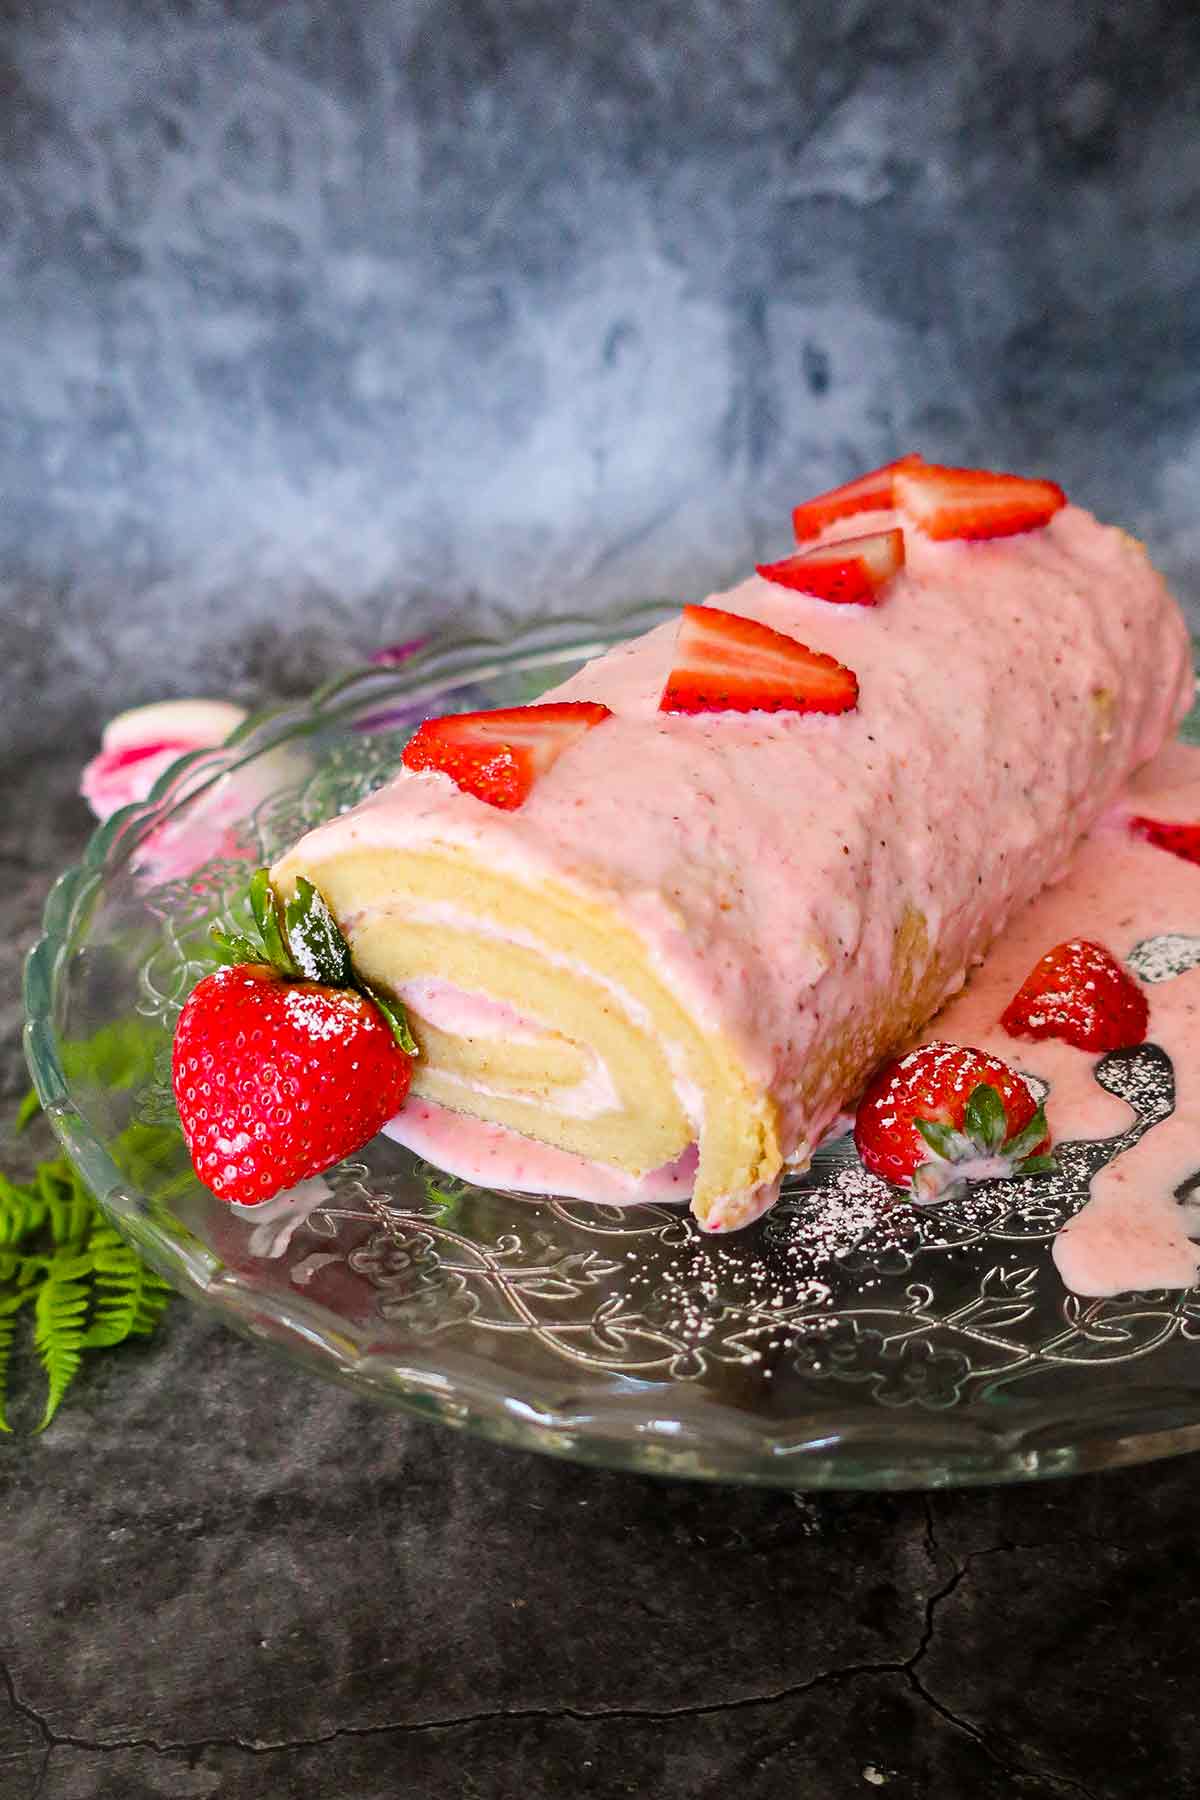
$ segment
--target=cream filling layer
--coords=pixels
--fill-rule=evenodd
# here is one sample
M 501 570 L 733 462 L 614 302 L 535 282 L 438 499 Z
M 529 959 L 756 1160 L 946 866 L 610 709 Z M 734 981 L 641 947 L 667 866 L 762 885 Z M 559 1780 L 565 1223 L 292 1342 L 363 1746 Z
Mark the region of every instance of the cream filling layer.
M 574 978 L 586 980 L 606 992 L 635 1027 L 657 1041 L 671 1074 L 673 1089 L 686 1118 L 699 1136 L 703 1131 L 706 1111 L 703 1091 L 687 1071 L 687 1054 L 683 1045 L 660 1036 L 649 1010 L 622 985 L 575 959 L 545 945 L 534 934 L 495 923 L 467 912 L 447 901 L 409 904 L 406 916 L 416 924 L 440 927 L 526 950 Z M 539 1036 L 536 1022 L 486 995 L 466 995 L 455 989 L 464 1006 L 461 1018 L 484 1021 L 493 1017 L 492 1008 L 498 1008 L 518 1022 L 523 1032 Z M 349 937 L 386 914 L 386 908 L 369 907 L 347 917 L 343 925 Z M 423 992 L 434 986 L 435 999 L 446 1005 L 451 984 L 426 977 Z M 463 1088 L 486 1094 L 496 1091 L 463 1078 L 443 1076 Z M 610 1106 L 616 1103 L 616 1093 L 606 1069 L 603 1074 L 611 1096 Z M 442 1027 L 459 1035 L 469 1035 L 458 1025 Z M 574 1114 L 579 1117 L 595 1117 L 606 1108 L 598 1107 L 595 1112 Z M 575 1089 L 592 1091 L 588 1077 Z M 502 1030 L 476 1034 L 503 1036 Z

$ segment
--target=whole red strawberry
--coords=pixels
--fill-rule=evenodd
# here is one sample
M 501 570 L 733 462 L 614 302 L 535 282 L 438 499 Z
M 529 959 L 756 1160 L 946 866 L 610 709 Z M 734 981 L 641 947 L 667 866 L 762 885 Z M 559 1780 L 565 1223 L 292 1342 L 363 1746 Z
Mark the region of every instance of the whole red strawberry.
M 348 947 L 321 896 L 302 877 L 286 909 L 279 907 L 264 870 L 256 876 L 249 897 L 264 945 L 213 931 L 217 946 L 232 964 L 203 978 L 189 996 L 176 1027 L 171 1074 L 185 1140 L 199 1179 L 223 1200 L 256 1205 L 320 1172 L 363 1147 L 400 1108 L 410 1087 L 414 1045 L 401 1008 L 366 989 L 353 972 Z
M 265 965 L 225 967 L 204 978 L 191 993 L 177 1026 L 173 1057 L 173 1084 L 185 1136 L 197 1175 L 220 1199 L 253 1205 L 326 1169 L 365 1145 L 400 1108 L 411 1082 L 412 1060 L 398 1048 L 379 1009 L 362 994 L 284 979 Z
M 1071 939 L 1059 944 L 1040 957 L 1001 1016 L 1001 1025 L 1011 1036 L 1035 1039 L 1056 1038 L 1097 1054 L 1138 1044 L 1146 1039 L 1150 1012 L 1144 991 L 1106 947 L 1086 939 Z
M 884 1065 L 866 1091 L 857 1111 L 854 1134 L 859 1155 L 867 1170 L 897 1185 L 910 1186 L 918 1200 L 943 1199 L 967 1181 L 1043 1171 L 1054 1166 L 1045 1154 L 1050 1140 L 1044 1112 L 1019 1074 L 999 1058 L 971 1047 L 934 1041 Z

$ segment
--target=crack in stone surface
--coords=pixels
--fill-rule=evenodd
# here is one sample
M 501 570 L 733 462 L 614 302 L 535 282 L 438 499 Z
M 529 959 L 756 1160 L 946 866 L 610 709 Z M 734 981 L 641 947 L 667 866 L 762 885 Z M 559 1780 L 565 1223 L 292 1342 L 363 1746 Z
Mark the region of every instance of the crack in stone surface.
M 918 1666 L 928 1653 L 934 1637 L 938 1608 L 953 1594 L 968 1575 L 974 1563 L 991 1556 L 1060 1547 L 1056 1544 L 1021 1544 L 1005 1541 L 968 1552 L 957 1563 L 937 1544 L 932 1499 L 927 1494 L 924 1498 L 926 1522 L 925 1543 L 932 1560 L 945 1556 L 953 1563 L 952 1570 L 942 1586 L 926 1598 L 923 1635 L 914 1654 L 904 1666 L 903 1671 L 914 1693 L 949 1724 L 972 1739 L 997 1766 L 1013 1776 L 1039 1780 L 1083 1796 L 1085 1800 L 1097 1800 L 1091 1790 L 1072 1777 L 1012 1763 L 991 1744 L 983 1730 L 955 1713 L 935 1696 L 917 1673 Z
M 496 1722 L 551 1721 L 566 1719 L 581 1723 L 633 1722 L 662 1723 L 785 1703 L 820 1687 L 869 1675 L 901 1675 L 907 1665 L 896 1662 L 858 1664 L 820 1673 L 806 1681 L 777 1691 L 673 1708 L 637 1708 L 623 1707 L 588 1709 L 569 1706 L 507 1708 L 417 1721 L 338 1726 L 316 1736 L 267 1742 L 252 1742 L 237 1736 L 163 1741 L 145 1736 L 102 1741 L 56 1732 L 31 1709 L 20 1709 L 38 1725 L 49 1748 L 65 1747 L 100 1753 L 124 1750 L 145 1750 L 164 1756 L 221 1748 L 240 1750 L 253 1755 L 267 1755 L 289 1750 L 320 1747 L 342 1738 L 447 1731 Z
M 42 1749 L 42 1759 L 28 1800 L 37 1800 L 43 1790 L 54 1745 L 53 1735 L 43 1717 L 21 1699 L 7 1664 L 0 1659 L 0 1680 L 14 1714 L 30 1723 L 38 1734 Z
M 935 1698 L 914 1671 L 930 1640 L 924 1633 L 921 1645 L 907 1661 L 856 1664 L 820 1673 L 802 1683 L 772 1692 L 677 1708 L 643 1709 L 623 1707 L 589 1710 L 571 1706 L 503 1709 L 426 1720 L 339 1727 L 311 1737 L 256 1743 L 237 1737 L 213 1737 L 189 1741 L 161 1741 L 146 1737 L 95 1741 L 56 1732 L 34 1710 L 13 1699 L 19 1711 L 37 1725 L 45 1740 L 45 1756 L 30 1800 L 38 1800 L 53 1751 L 62 1748 L 101 1754 L 142 1749 L 162 1758 L 223 1749 L 260 1757 L 323 1747 L 344 1739 L 446 1732 L 496 1723 L 551 1722 L 569 1720 L 582 1724 L 661 1723 L 786 1704 L 820 1688 L 877 1676 L 891 1676 L 906 1680 L 912 1693 L 935 1714 L 972 1740 L 1005 1773 L 1082 1795 L 1085 1800 L 1096 1800 L 1089 1790 L 1070 1778 L 1013 1764 L 995 1751 L 978 1728 L 959 1717 Z M 957 1585 L 966 1571 L 963 1567 L 927 1604 L 926 1631 L 932 1633 L 932 1609 Z
M 225 1748 L 260 1757 L 325 1746 L 341 1739 L 451 1731 L 496 1723 L 569 1720 L 583 1724 L 662 1723 L 785 1704 L 817 1689 L 872 1676 L 900 1677 L 920 1702 L 957 1731 L 970 1738 L 996 1766 L 1015 1778 L 1036 1781 L 1094 1800 L 1094 1792 L 1072 1777 L 1012 1762 L 991 1744 L 985 1731 L 954 1712 L 934 1695 L 917 1672 L 933 1643 L 939 1609 L 962 1584 L 975 1562 L 991 1556 L 1057 1548 L 1059 1543 L 1018 1543 L 1005 1541 L 967 1552 L 957 1563 L 938 1542 L 931 1499 L 925 1498 L 925 1548 L 932 1567 L 950 1561 L 950 1574 L 926 1597 L 920 1638 L 912 1655 L 905 1659 L 853 1664 L 819 1673 L 805 1681 L 781 1689 L 729 1699 L 667 1708 L 620 1707 L 589 1709 L 569 1706 L 502 1709 L 407 1722 L 336 1726 L 312 1737 L 255 1742 L 236 1735 L 186 1740 L 164 1740 L 138 1736 L 104 1741 L 55 1731 L 43 1716 L 21 1697 L 9 1666 L 0 1661 L 0 1676 L 14 1712 L 35 1726 L 45 1750 L 31 1800 L 41 1794 L 53 1751 L 62 1748 L 98 1754 L 140 1749 L 163 1758 Z M 1127 1546 L 1111 1543 L 1108 1547 L 1123 1552 Z

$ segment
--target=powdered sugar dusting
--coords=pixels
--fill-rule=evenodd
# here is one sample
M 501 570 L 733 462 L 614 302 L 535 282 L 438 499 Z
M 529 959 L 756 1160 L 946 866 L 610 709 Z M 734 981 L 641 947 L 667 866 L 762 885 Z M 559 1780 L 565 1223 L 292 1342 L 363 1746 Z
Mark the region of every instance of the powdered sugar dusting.
M 1164 933 L 1146 939 L 1136 944 L 1126 960 L 1131 970 L 1146 984 L 1155 984 L 1169 980 L 1200 964 L 1200 937 L 1182 933 Z
M 342 968 L 346 957 L 346 948 L 343 936 L 319 894 L 314 894 L 305 913 L 302 926 L 289 930 L 289 946 L 296 964 L 307 978 L 314 981 L 337 979 L 333 972 Z
M 338 1038 L 347 1039 L 362 1031 L 373 1029 L 373 1023 L 363 1004 L 354 997 L 327 990 L 315 991 L 300 985 L 288 985 L 283 996 L 283 1005 L 289 1025 L 303 1032 L 314 1042 L 327 1042 Z

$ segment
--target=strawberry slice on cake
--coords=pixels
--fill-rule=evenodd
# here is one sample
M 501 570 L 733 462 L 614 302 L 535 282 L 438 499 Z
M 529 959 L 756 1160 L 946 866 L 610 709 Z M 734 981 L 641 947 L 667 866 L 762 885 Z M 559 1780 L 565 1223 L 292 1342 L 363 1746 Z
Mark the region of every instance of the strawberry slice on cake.
M 588 731 L 611 716 L 610 709 L 597 701 L 541 704 L 484 712 L 443 716 L 424 721 L 406 747 L 400 760 L 408 770 L 444 772 L 464 791 L 501 810 L 516 810 L 527 800 L 537 779 L 546 773 L 566 750 Z
M 895 505 L 931 539 L 994 539 L 1018 534 L 1044 526 L 1067 503 L 1065 493 L 1057 483 L 986 470 L 919 463 L 896 469 L 892 485 Z
M 840 713 L 855 708 L 858 697 L 857 677 L 833 657 L 813 650 L 796 639 L 749 618 L 713 606 L 685 606 L 677 640 L 674 663 L 659 703 L 661 711 L 671 713 L 778 711 Z
M 755 565 L 758 575 L 775 584 L 838 604 L 876 605 L 885 587 L 905 564 L 904 536 L 900 528 L 858 537 L 838 539 L 770 564 Z
M 910 454 L 804 502 L 793 509 L 793 524 L 796 540 L 802 545 L 820 537 L 830 526 L 861 513 L 890 510 L 895 506 L 894 481 L 897 473 L 921 466 L 922 458 L 917 454 Z

